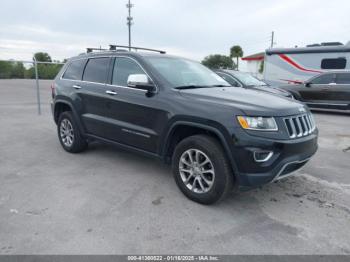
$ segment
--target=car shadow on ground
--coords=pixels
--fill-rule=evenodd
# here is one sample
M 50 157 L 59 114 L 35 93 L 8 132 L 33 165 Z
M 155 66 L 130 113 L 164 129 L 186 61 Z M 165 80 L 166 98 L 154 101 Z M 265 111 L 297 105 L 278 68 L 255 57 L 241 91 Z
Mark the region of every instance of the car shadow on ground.
M 128 181 L 132 183 L 139 183 L 139 181 L 148 181 L 142 183 L 151 184 L 150 188 L 154 189 L 153 193 L 158 196 L 149 200 L 153 205 L 165 208 L 167 204 L 171 206 L 182 206 L 190 210 L 196 210 L 210 213 L 215 210 L 227 217 L 234 217 L 239 220 L 249 214 L 254 214 L 255 218 L 263 216 L 266 222 L 268 217 L 275 219 L 282 214 L 283 218 L 288 217 L 301 216 L 309 220 L 313 219 L 314 214 L 318 214 L 329 219 L 333 216 L 332 212 L 338 213 L 342 216 L 350 216 L 350 210 L 347 206 L 345 200 L 341 197 L 343 192 L 337 188 L 329 188 L 313 179 L 310 180 L 310 175 L 304 173 L 303 169 L 296 172 L 294 176 L 250 190 L 242 192 L 238 191 L 234 191 L 224 200 L 214 205 L 208 206 L 198 204 L 187 199 L 180 191 L 177 187 L 172 175 L 170 166 L 165 164 L 160 161 L 113 146 L 97 142 L 89 144 L 89 148 L 84 154 L 86 156 L 92 156 L 92 158 L 112 166 L 111 172 L 118 169 L 118 163 L 127 163 L 124 176 L 129 176 Z M 314 213 L 310 212 L 314 209 Z
M 291 177 L 283 180 L 246 191 L 241 191 L 235 190 L 223 201 L 213 206 L 223 208 L 227 207 L 231 210 L 234 205 L 242 205 L 243 202 L 248 208 L 251 204 L 255 208 L 258 201 L 262 205 L 266 202 L 278 204 L 281 200 L 291 198 L 294 200 L 298 200 L 311 192 L 316 192 L 313 186 L 309 183 L 305 183 L 305 179 L 300 175 L 301 171 L 297 172 L 295 177 Z M 141 154 L 136 154 L 127 150 L 122 149 L 118 147 L 107 144 L 96 142 L 89 144 L 89 149 L 84 154 L 92 154 L 106 162 L 122 162 L 127 161 L 129 165 L 135 167 L 137 172 L 132 175 L 137 180 L 137 173 L 144 179 L 146 174 L 140 174 L 141 173 L 152 173 L 152 179 L 159 179 L 168 181 L 161 186 L 169 187 L 168 190 L 172 191 L 176 189 L 177 194 L 182 195 L 175 184 L 171 170 L 171 166 L 150 157 L 146 157 Z M 182 197 L 183 201 L 190 201 Z

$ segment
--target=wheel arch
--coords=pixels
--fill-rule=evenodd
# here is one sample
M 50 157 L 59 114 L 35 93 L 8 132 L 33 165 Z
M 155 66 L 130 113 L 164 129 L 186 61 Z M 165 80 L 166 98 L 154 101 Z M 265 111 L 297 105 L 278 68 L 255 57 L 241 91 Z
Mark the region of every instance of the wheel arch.
M 237 178 L 238 172 L 237 166 L 227 141 L 230 137 L 228 133 L 225 135 L 220 129 L 220 127 L 213 126 L 201 123 L 192 122 L 186 121 L 177 121 L 171 125 L 165 137 L 165 141 L 164 145 L 161 150 L 161 156 L 165 162 L 170 163 L 172 155 L 177 144 L 185 138 L 197 134 L 207 134 L 213 136 L 218 139 L 219 142 L 223 148 L 226 155 L 229 161 L 235 177 Z M 183 131 L 185 128 L 187 133 L 183 135 L 178 133 L 179 130 Z
M 54 104 L 53 111 L 54 120 L 57 125 L 60 114 L 67 111 L 71 111 L 76 122 L 81 133 L 81 134 L 85 134 L 83 126 L 78 114 L 75 109 L 72 103 L 68 101 L 64 100 L 56 100 Z
M 72 106 L 67 102 L 65 102 L 59 101 L 55 103 L 53 113 L 55 123 L 57 124 L 58 122 L 59 117 L 61 113 L 68 111 L 72 111 Z
M 292 94 L 295 99 L 299 101 L 303 101 L 303 100 L 299 92 L 300 91 L 289 89 L 287 89 L 285 90 Z

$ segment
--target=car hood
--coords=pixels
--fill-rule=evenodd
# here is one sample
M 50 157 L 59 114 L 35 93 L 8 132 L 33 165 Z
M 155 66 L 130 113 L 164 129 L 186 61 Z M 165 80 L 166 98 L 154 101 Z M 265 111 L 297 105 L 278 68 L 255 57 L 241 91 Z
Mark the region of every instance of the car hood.
M 266 92 L 286 97 L 291 97 L 291 94 L 285 90 L 282 89 L 274 86 L 251 86 L 253 87 L 249 87 L 249 88 L 254 90 Z
M 200 103 L 210 103 L 212 104 L 229 106 L 242 111 L 247 115 L 266 116 L 283 116 L 299 114 L 308 110 L 302 103 L 286 98 L 263 92 L 241 88 L 236 88 L 232 87 L 224 88 L 201 88 L 181 90 L 179 94 L 189 99 L 197 101 Z M 211 110 L 209 106 L 207 110 Z

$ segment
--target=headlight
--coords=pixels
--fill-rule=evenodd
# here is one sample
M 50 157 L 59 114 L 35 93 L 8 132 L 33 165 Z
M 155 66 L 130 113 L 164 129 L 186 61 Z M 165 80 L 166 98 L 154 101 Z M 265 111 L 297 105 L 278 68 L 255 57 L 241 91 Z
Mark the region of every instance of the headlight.
M 238 116 L 237 119 L 243 129 L 257 130 L 266 131 L 277 131 L 278 129 L 275 119 L 272 117 L 258 117 L 242 116 Z

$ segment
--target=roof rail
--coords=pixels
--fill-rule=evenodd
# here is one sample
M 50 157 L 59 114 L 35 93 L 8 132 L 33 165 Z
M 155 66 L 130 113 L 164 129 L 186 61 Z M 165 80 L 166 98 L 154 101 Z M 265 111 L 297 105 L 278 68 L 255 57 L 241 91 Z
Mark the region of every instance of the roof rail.
M 90 53 L 94 51 L 108 51 L 108 49 L 96 48 L 86 48 L 88 54 L 89 53 Z
M 340 42 L 323 42 L 322 41 L 321 46 L 341 46 L 344 44 Z
M 91 53 L 95 51 L 115 51 L 117 52 L 128 51 L 124 49 L 116 49 L 119 48 L 124 48 L 128 49 L 129 47 L 130 46 L 118 45 L 109 45 L 110 47 L 109 49 L 101 48 L 102 47 L 97 48 L 93 48 L 93 47 L 86 48 L 87 52 L 87 53 Z M 130 48 L 135 50 L 136 51 L 141 50 L 148 51 L 157 52 L 161 54 L 165 54 L 166 52 L 162 50 L 153 49 L 147 48 L 137 47 L 131 46 Z
M 133 49 L 137 51 L 139 50 L 148 51 L 157 52 L 161 54 L 166 54 L 166 51 L 154 49 L 138 47 L 131 46 L 129 47 L 130 46 L 118 45 L 110 45 L 110 49 L 109 50 L 117 51 L 116 47 L 123 48 L 128 48 Z

